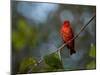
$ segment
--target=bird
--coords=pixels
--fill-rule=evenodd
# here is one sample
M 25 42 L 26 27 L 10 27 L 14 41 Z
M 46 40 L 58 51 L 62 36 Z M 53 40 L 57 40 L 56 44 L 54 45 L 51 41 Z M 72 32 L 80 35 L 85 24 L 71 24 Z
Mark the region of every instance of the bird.
M 75 49 L 74 45 L 75 47 L 74 43 L 74 39 L 72 38 L 74 38 L 74 34 L 72 29 L 71 24 L 69 20 L 64 20 L 63 24 L 62 24 L 60 32 L 64 43 L 65 43 L 67 47 L 70 51 L 70 55 L 74 54 L 75 53 L 76 53 Z

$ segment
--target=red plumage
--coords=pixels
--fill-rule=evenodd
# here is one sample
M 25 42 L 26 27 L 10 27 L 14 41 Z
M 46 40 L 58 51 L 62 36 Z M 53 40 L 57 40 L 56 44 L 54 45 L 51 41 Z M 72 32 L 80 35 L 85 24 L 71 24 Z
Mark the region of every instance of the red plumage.
M 67 20 L 64 21 L 64 24 L 62 25 L 62 27 L 61 27 L 61 35 L 62 35 L 62 38 L 65 44 L 66 42 L 68 49 L 70 49 L 70 53 L 71 55 L 76 52 L 74 48 L 74 40 L 72 40 L 74 36 L 73 33 L 70 22 Z M 71 39 L 72 41 L 70 41 Z M 70 42 L 69 42 L 70 41 Z

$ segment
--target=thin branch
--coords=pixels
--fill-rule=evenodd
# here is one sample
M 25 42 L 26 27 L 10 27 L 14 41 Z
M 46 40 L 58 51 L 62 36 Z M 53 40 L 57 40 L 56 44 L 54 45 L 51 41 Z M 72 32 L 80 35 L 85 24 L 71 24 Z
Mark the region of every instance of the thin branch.
M 80 32 L 70 40 L 68 42 L 61 45 L 57 50 L 51 53 L 50 54 L 57 52 L 66 46 L 67 44 L 70 43 L 72 40 L 76 39 L 81 33 L 89 24 L 96 17 L 96 15 L 93 16 L 85 25 L 81 27 Z M 41 58 L 35 66 L 39 65 L 43 61 L 43 58 Z M 49 55 L 49 54 L 48 54 Z
M 77 38 L 80 34 L 89 24 L 96 16 L 95 14 L 84 26 L 81 27 L 83 28 L 81 28 L 79 33 L 74 37 L 70 40 L 69 39 L 68 43 L 65 43 L 57 49 L 57 51 L 61 49 L 73 40 Z
M 96 16 L 95 14 L 84 26 L 82 26 L 79 33 L 66 43 L 65 43 L 58 48 L 55 52 L 59 51 L 60 50 L 68 44 L 73 40 L 77 38 L 80 34 L 89 24 Z M 54 53 L 54 52 L 53 51 L 53 53 Z M 51 52 L 51 54 L 52 54 L 52 53 Z

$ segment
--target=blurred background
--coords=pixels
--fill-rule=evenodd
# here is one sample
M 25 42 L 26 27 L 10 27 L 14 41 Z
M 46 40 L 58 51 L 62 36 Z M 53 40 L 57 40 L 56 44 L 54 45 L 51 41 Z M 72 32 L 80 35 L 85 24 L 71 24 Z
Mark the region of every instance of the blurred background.
M 12 73 L 24 73 L 43 72 L 62 71 L 78 70 L 95 69 L 96 67 L 96 23 L 96 19 L 93 20 L 79 36 L 76 40 L 75 38 L 75 46 L 76 54 L 74 54 L 71 56 L 67 47 L 64 47 L 60 54 L 49 54 L 57 50 L 63 43 L 60 33 L 60 30 L 64 20 L 69 20 L 74 33 L 74 36 L 80 31 L 81 27 L 87 23 L 96 13 L 96 8 L 95 6 L 81 5 L 61 4 L 52 3 L 32 2 L 25 1 L 27 2 L 21 1 L 12 1 L 11 9 L 12 21 L 12 26 L 11 24 L 12 30 L 11 29 L 12 37 L 12 53 L 11 57 L 12 57 L 11 63 L 12 67 Z M 34 67 L 34 66 L 30 68 L 30 66 L 37 63 L 41 58 L 44 58 L 44 61 L 39 65 Z M 31 72 L 30 70 L 31 68 Z

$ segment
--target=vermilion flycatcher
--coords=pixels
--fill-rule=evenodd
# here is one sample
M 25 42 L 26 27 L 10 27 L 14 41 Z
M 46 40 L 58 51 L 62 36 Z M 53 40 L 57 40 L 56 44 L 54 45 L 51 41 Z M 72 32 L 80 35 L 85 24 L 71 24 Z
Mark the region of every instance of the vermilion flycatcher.
M 68 48 L 69 50 L 70 48 L 70 53 L 71 55 L 76 52 L 74 46 L 74 41 L 73 37 L 74 37 L 73 33 L 70 22 L 67 20 L 65 20 L 61 28 L 61 32 L 62 38 L 64 42 L 64 44 L 65 42 Z M 73 39 L 73 40 L 72 41 L 72 39 Z

